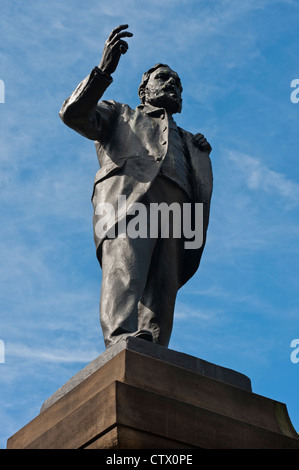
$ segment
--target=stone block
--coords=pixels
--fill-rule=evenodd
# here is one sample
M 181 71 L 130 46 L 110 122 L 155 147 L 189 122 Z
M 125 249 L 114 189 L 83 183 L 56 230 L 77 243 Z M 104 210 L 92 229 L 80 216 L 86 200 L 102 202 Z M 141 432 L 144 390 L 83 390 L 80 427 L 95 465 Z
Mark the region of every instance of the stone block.
M 43 404 L 40 414 L 8 440 L 7 449 L 280 449 L 299 448 L 299 438 L 290 421 L 285 404 L 253 393 L 250 380 L 242 374 L 175 351 L 152 344 L 140 339 L 130 338 L 107 351 L 72 378 Z

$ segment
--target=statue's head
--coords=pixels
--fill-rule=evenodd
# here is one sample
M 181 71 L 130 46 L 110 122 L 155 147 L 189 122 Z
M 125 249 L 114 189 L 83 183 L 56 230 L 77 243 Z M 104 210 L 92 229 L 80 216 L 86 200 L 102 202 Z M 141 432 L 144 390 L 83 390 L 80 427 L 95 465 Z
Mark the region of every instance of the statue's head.
M 168 65 L 162 64 L 156 64 L 156 65 L 143 74 L 142 81 L 139 87 L 138 94 L 142 104 L 150 104 L 156 107 L 162 107 L 171 114 L 180 113 L 182 108 L 182 99 L 181 95 L 183 90 L 180 79 L 177 73 L 172 70 Z

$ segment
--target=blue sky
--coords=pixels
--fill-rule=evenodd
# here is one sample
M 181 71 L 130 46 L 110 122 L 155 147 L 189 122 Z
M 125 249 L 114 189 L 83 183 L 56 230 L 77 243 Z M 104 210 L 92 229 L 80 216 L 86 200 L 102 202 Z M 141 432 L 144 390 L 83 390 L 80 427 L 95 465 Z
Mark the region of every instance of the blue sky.
M 63 101 L 100 60 L 104 41 L 115 25 L 128 23 L 135 37 L 129 39 L 129 50 L 122 60 L 104 97 L 134 106 L 139 104 L 137 92 L 142 73 L 157 62 L 167 63 L 180 74 L 183 85 L 183 111 L 175 120 L 185 130 L 204 133 L 212 145 L 214 185 L 208 240 L 200 268 L 190 282 L 179 292 L 170 347 L 243 373 L 251 378 L 254 392 L 285 403 L 294 426 L 299 432 L 299 409 L 298 404 L 299 364 L 291 361 L 291 341 L 299 337 L 298 305 L 299 167 L 298 143 L 299 104 L 291 103 L 291 81 L 299 77 L 299 6 L 296 0 L 107 0 L 72 1 L 2 0 L 0 24 L 0 79 L 5 83 L 5 103 L 0 103 L 0 186 L 1 190 L 0 287 L 1 310 L 0 337 L 5 346 L 5 363 L 0 363 L 0 448 L 6 448 L 6 439 L 36 416 L 43 402 L 73 375 L 105 350 L 99 320 L 99 306 L 101 272 L 96 259 L 93 239 L 91 198 L 93 180 L 98 167 L 94 144 L 64 126 L 57 115 Z

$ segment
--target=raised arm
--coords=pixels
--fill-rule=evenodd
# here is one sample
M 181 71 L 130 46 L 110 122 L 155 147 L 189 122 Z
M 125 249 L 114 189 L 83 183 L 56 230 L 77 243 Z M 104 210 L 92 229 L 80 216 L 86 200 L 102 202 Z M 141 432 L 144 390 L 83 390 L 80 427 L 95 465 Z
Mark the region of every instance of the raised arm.
M 105 43 L 101 61 L 98 67 L 95 67 L 89 75 L 82 81 L 71 95 L 63 104 L 59 114 L 64 123 L 82 135 L 93 140 L 101 140 L 107 132 L 114 115 L 114 108 L 103 103 L 98 105 L 98 103 L 107 88 L 113 81 L 111 76 L 115 71 L 119 62 L 121 54 L 125 54 L 128 49 L 128 43 L 121 38 L 126 37 L 131 37 L 133 34 L 127 31 L 122 31 L 129 25 L 120 25 L 112 31 Z

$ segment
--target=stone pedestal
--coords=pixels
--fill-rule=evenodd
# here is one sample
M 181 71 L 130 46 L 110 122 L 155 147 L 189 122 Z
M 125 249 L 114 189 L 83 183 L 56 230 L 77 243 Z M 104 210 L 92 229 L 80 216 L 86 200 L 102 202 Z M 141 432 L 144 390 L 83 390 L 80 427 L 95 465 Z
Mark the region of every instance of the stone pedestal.
M 252 393 L 249 379 L 243 375 L 196 358 L 161 347 L 136 338 L 128 338 L 105 352 L 76 375 L 43 404 L 40 414 L 10 438 L 7 444 L 7 449 L 204 449 L 276 449 L 299 448 L 298 435 L 291 424 L 285 404 Z

